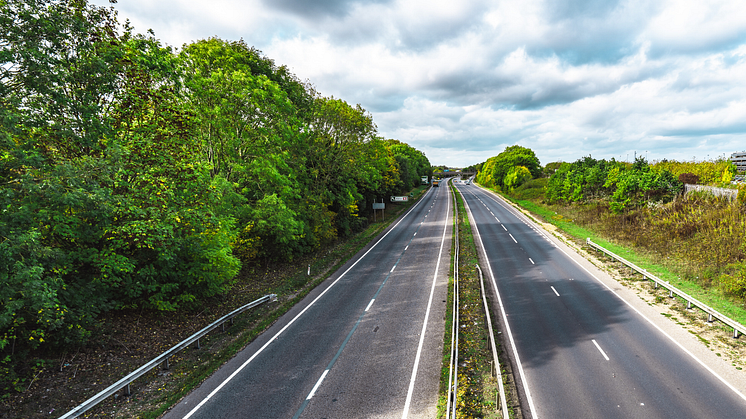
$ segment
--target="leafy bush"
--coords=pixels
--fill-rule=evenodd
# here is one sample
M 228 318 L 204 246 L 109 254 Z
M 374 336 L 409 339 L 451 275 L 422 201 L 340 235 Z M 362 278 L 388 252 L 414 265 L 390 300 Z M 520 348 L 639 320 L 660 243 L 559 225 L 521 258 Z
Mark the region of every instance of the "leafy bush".
M 508 174 L 514 167 L 521 166 L 527 168 L 533 178 L 541 176 L 542 170 L 538 159 L 532 150 L 518 145 L 508 147 L 502 152 L 496 156 L 488 159 L 481 167 L 476 177 L 476 181 L 480 184 L 489 187 L 502 187 L 506 186 L 504 182 Z
M 699 182 L 699 176 L 698 176 L 693 173 L 682 173 L 678 175 L 678 179 L 681 183 L 688 184 L 698 184 Z

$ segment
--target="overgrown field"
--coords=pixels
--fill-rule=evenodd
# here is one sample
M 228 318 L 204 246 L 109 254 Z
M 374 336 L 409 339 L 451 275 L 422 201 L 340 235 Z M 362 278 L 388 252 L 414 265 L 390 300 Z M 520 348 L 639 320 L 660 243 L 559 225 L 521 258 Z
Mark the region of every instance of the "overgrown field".
M 603 241 L 611 246 L 619 246 L 618 251 L 648 266 L 658 265 L 665 279 L 682 284 L 687 291 L 738 318 L 741 323 L 746 322 L 746 220 L 746 208 L 741 200 L 729 201 L 703 193 L 691 193 L 685 196 L 680 194 L 667 203 L 653 202 L 619 213 L 612 211 L 609 202 L 602 199 L 588 200 L 583 203 L 562 203 L 548 204 L 543 193 L 547 178 L 531 180 L 508 195 L 511 199 L 581 240 L 587 237 Z

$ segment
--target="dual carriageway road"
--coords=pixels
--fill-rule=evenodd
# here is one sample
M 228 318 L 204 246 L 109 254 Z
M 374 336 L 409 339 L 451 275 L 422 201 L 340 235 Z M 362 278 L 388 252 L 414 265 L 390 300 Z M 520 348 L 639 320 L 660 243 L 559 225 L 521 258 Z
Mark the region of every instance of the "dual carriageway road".
M 187 396 L 165 415 L 165 419 L 264 418 L 433 418 L 436 414 L 444 331 L 444 318 L 450 256 L 453 209 L 448 187 L 432 188 L 403 216 L 255 340 L 198 388 Z
M 441 367 L 453 214 L 448 184 L 437 188 L 432 188 L 403 216 L 198 388 L 173 408 L 164 418 L 435 418 Z M 468 207 L 487 280 L 493 283 L 493 312 L 504 332 L 503 350 L 512 361 L 524 418 L 746 418 L 746 402 L 738 387 L 734 387 L 632 305 L 587 267 L 573 259 L 567 249 L 497 197 L 474 185 L 458 185 Z

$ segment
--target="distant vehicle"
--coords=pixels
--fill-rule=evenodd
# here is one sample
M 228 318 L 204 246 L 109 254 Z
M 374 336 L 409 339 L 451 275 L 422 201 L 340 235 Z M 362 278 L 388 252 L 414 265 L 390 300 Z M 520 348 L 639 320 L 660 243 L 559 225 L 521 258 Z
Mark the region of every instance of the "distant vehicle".
M 439 180 L 437 179 L 433 179 L 432 184 L 433 187 L 439 187 Z
M 424 185 L 428 184 L 428 176 L 422 176 L 421 179 L 421 183 Z

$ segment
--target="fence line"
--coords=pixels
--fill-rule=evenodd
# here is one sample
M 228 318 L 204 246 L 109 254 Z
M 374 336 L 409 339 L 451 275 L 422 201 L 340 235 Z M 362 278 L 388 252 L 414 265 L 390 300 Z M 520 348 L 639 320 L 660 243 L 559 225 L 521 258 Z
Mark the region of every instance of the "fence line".
M 483 274 L 480 266 L 477 263 L 476 267 L 478 270 L 480 280 L 480 284 L 484 307 L 487 320 L 490 341 L 490 345 L 492 350 L 493 360 L 499 392 L 500 402 L 499 404 L 502 410 L 502 418 L 509 419 L 509 414 L 507 405 L 506 394 L 502 378 L 501 369 L 497 353 L 497 350 L 491 316 L 488 306 L 484 285 Z
M 455 236 L 454 241 L 454 258 L 453 267 L 454 271 L 453 284 L 453 296 L 451 346 L 449 365 L 449 379 L 447 396 L 446 419 L 456 418 L 457 401 L 458 371 L 459 318 L 459 309 L 460 305 L 459 300 L 459 253 L 460 249 L 459 245 L 458 224 L 459 221 L 458 208 L 456 197 L 456 191 L 451 190 L 454 201 L 454 216 L 456 220 Z
M 733 328 L 733 337 L 738 339 L 739 333 L 746 334 L 746 326 L 742 325 L 680 290 L 666 281 L 660 279 L 623 258 L 593 242 L 587 237 L 587 244 L 596 249 L 625 264 L 642 275 L 644 279 L 649 279 L 653 281 L 656 289 L 659 286 L 669 290 L 669 295 L 672 299 L 675 294 L 687 301 L 687 310 L 695 306 L 708 314 L 708 323 L 716 319 Z
M 199 339 L 219 326 L 224 326 L 224 323 L 229 320 L 232 322 L 234 317 L 250 309 L 267 302 L 276 300 L 277 296 L 274 294 L 268 294 L 225 315 L 160 355 L 97 394 L 63 415 L 58 419 L 70 419 L 78 417 L 80 415 L 123 388 L 127 386 L 127 394 L 130 393 L 129 389 L 130 383 L 160 364 L 164 364 L 164 368 L 168 368 L 168 359 L 191 344 L 196 342 L 199 349 Z
M 711 193 L 718 197 L 724 197 L 731 201 L 736 199 L 738 195 L 738 190 L 734 189 L 722 188 L 710 186 L 703 185 L 689 184 L 685 184 L 685 194 L 695 191 L 703 191 Z

